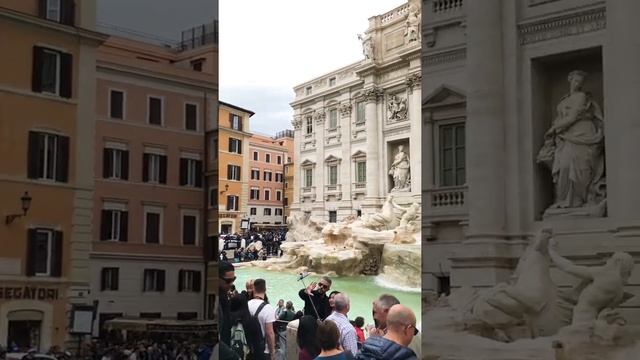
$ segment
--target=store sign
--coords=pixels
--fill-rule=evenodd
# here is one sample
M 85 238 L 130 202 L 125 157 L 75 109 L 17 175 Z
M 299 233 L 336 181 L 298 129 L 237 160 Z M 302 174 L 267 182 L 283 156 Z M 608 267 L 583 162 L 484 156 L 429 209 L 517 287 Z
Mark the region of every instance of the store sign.
M 30 300 L 53 301 L 59 299 L 59 290 L 54 288 L 48 288 L 30 287 L 26 286 L 24 287 L 0 287 L 0 299 L 13 300 Z

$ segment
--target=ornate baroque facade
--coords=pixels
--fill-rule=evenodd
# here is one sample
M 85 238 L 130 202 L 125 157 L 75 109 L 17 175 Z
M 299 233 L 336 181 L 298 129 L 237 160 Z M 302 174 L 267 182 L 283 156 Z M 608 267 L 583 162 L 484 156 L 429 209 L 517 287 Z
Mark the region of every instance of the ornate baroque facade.
M 398 182 L 395 172 L 390 172 L 400 146 L 409 158 L 410 178 L 402 174 L 402 189 L 393 191 L 399 203 L 420 202 L 420 159 L 418 150 L 420 146 L 420 38 L 418 33 L 420 14 L 420 2 L 410 1 L 384 14 L 370 18 L 369 28 L 359 37 L 363 42 L 363 60 L 294 87 L 295 99 L 293 103 L 295 136 L 294 143 L 295 172 L 291 210 L 307 212 L 330 221 L 339 221 L 350 215 L 357 215 L 374 212 L 381 207 L 383 200 Z
M 471 1 L 425 0 L 422 31 L 423 117 L 422 189 L 423 193 L 423 291 L 436 295 L 465 286 L 486 287 L 508 280 L 520 255 L 533 234 L 544 228 L 551 229 L 559 244 L 559 253 L 583 265 L 600 265 L 615 251 L 627 252 L 637 257 L 640 223 L 640 169 L 632 157 L 640 152 L 640 131 L 637 126 L 640 52 L 637 39 L 629 38 L 640 26 L 635 16 L 640 12 L 640 5 L 634 1 L 533 1 Z M 637 323 L 639 273 L 634 271 L 626 288 L 637 296 L 621 306 L 622 311 L 632 322 Z M 576 280 L 554 269 L 554 278 L 560 286 L 571 285 Z M 572 115 L 571 108 L 584 105 L 585 111 Z M 568 176 L 576 165 L 582 171 Z M 577 132 L 585 139 L 577 139 Z

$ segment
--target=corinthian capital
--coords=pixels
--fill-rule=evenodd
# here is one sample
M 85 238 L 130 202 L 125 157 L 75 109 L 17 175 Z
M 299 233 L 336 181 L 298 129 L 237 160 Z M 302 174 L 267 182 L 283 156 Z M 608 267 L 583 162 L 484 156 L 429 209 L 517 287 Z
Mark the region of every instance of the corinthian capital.
M 365 101 L 370 102 L 376 102 L 382 100 L 382 99 L 384 95 L 384 90 L 381 88 L 374 86 L 364 90 L 364 94 Z
M 409 75 L 408 75 L 406 79 L 405 80 L 405 84 L 407 87 L 410 93 L 412 93 L 414 89 L 415 88 L 421 86 L 421 81 L 422 77 L 420 73 L 413 73 Z
M 313 117 L 318 125 L 319 125 L 323 124 L 326 116 L 324 109 L 319 109 L 314 112 Z

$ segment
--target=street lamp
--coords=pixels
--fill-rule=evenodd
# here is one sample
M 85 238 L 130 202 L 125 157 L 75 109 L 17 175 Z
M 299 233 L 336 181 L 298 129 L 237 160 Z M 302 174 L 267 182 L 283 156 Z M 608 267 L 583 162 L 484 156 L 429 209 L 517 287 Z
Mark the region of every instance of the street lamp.
M 11 224 L 14 220 L 18 218 L 26 215 L 30 207 L 32 199 L 30 195 L 29 195 L 27 191 L 25 191 L 25 192 L 21 198 L 20 198 L 22 206 L 23 213 L 21 214 L 11 214 L 6 216 L 5 220 L 5 224 L 7 225 Z
M 220 191 L 221 195 L 222 194 L 228 191 L 229 189 L 229 184 L 225 184 L 225 190 Z

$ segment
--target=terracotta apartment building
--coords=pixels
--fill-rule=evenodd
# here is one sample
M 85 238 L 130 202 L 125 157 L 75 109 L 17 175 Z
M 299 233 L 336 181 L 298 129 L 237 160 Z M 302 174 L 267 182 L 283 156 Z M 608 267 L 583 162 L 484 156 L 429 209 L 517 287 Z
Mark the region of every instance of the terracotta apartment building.
M 254 113 L 248 110 L 223 102 L 219 102 L 218 154 L 219 173 L 218 192 L 219 224 L 219 234 L 229 234 L 241 232 L 241 220 L 247 216 L 247 209 L 249 174 L 249 141 L 252 135 L 249 131 L 249 119 Z
M 145 318 L 203 319 L 207 314 L 207 275 L 208 268 L 204 249 L 210 249 L 206 209 L 210 177 L 203 176 L 208 148 L 204 131 L 215 127 L 217 112 L 217 44 L 213 42 L 176 48 L 113 36 L 99 48 L 97 67 L 97 120 L 95 136 L 95 177 L 93 245 L 91 255 L 91 279 L 94 299 L 98 300 L 98 320 L 95 326 L 96 334 L 107 319 L 124 317 Z
M 250 139 L 249 151 L 250 163 L 249 196 L 248 205 L 251 228 L 259 229 L 276 228 L 284 225 L 285 181 L 285 164 L 290 158 L 290 153 L 293 147 L 293 131 L 290 132 L 280 132 L 276 137 L 254 134 Z
M 0 49 L 6 50 L 0 58 L 0 170 L 0 270 L 0 345 L 14 343 L 21 348 L 35 348 L 45 352 L 52 344 L 62 345 L 73 339 L 69 333 L 69 315 L 75 305 L 90 305 L 89 251 L 91 243 L 92 196 L 94 188 L 93 170 L 95 83 L 96 51 L 107 36 L 95 32 L 96 0 L 72 1 L 0 0 Z

